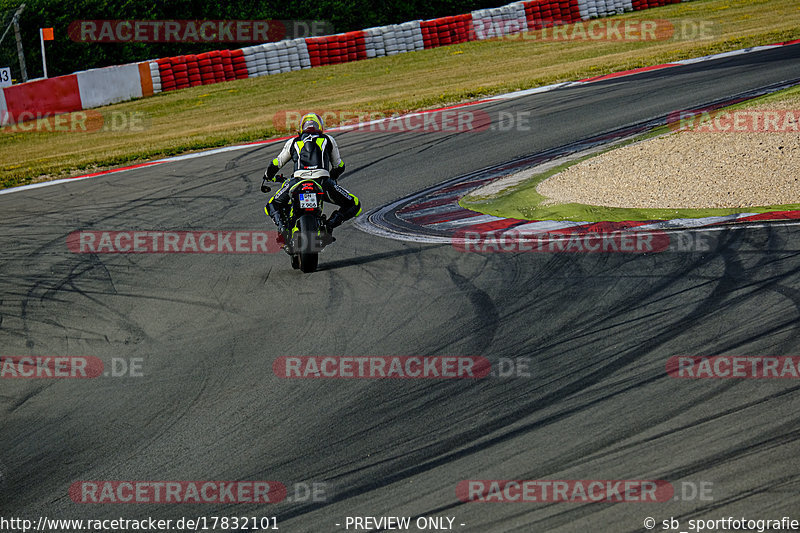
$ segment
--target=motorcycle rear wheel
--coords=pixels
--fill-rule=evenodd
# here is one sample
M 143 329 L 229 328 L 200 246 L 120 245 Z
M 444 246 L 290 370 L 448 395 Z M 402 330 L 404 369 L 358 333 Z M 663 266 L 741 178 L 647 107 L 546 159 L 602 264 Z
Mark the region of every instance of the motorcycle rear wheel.
M 305 273 L 310 273 L 316 271 L 318 264 L 318 253 L 316 243 L 318 226 L 314 217 L 307 215 L 301 217 L 297 222 L 299 242 L 296 249 L 298 253 L 299 269 Z

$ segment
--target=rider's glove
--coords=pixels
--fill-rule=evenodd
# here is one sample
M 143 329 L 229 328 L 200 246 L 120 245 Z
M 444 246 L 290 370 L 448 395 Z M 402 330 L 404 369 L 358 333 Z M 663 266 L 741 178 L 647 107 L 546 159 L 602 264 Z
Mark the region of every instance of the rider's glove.
M 338 180 L 340 176 L 344 173 L 345 167 L 344 168 L 344 163 L 342 162 L 341 166 L 334 168 L 330 171 L 330 177 L 334 180 Z
M 269 167 L 266 169 L 265 173 L 264 178 L 270 181 L 276 181 L 275 176 L 280 168 L 276 165 L 271 163 Z

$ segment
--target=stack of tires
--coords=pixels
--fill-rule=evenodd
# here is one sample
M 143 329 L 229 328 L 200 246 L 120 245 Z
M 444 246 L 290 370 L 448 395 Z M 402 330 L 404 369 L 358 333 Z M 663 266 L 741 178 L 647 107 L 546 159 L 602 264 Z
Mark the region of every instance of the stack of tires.
M 183 89 L 189 87 L 188 70 L 188 66 L 186 65 L 185 56 L 170 57 L 171 66 L 174 78 L 175 79 L 176 89 Z
M 681 3 L 682 0 L 649 0 L 647 3 L 647 8 L 658 7 L 660 7 L 668 4 Z
M 365 46 L 365 53 L 367 58 L 372 58 L 386 55 L 385 44 L 383 36 L 386 27 L 373 27 L 364 30 Z
M 241 55 L 244 65 L 248 72 L 249 77 L 254 77 L 308 68 L 312 66 L 306 39 L 299 38 L 292 40 L 266 43 L 241 49 Z M 242 59 L 239 63 L 241 70 Z
M 305 39 L 311 67 L 325 65 L 338 64 L 367 58 L 365 31 L 356 31 L 336 35 Z
M 158 93 L 162 91 L 162 84 L 160 72 L 159 67 L 157 61 L 148 61 L 148 65 L 150 70 L 150 75 L 154 94 Z
M 478 10 L 471 12 L 475 38 L 480 40 L 520 33 L 528 29 L 525 6 L 523 2 L 519 2 L 496 8 Z
M 421 50 L 425 49 L 423 35 L 420 26 L 420 21 L 411 21 L 400 24 L 369 28 L 363 31 L 367 58 L 394 55 L 401 53 Z
M 178 56 L 160 59 L 150 63 L 151 75 L 154 86 L 154 92 L 167 91 L 246 78 L 249 74 L 244 55 L 241 50 L 220 50 L 194 55 Z
M 201 79 L 203 85 L 216 83 L 216 75 L 214 61 L 211 56 L 211 52 L 197 54 L 197 61 Z
M 247 67 L 245 55 L 241 49 L 230 50 L 231 63 L 235 79 L 245 79 L 249 77 L 249 72 Z
M 246 47 L 241 49 L 244 58 L 246 67 L 248 71 L 248 77 L 256 77 L 268 74 L 267 61 L 262 49 L 263 45 Z
M 420 22 L 424 45 L 426 49 L 462 43 L 475 39 L 472 23 L 472 14 L 467 14 L 440 18 Z
M 621 14 L 625 12 L 633 11 L 633 8 L 631 0 L 614 0 L 614 10 L 612 15 L 617 14 Z
M 535 0 L 523 2 L 529 30 L 536 30 L 546 27 L 574 22 L 583 19 L 591 18 L 588 13 L 588 2 L 594 2 L 594 0 Z
M 393 26 L 394 36 L 397 46 L 397 53 L 409 52 L 421 50 L 425 50 L 424 41 L 419 21 L 412 21 Z
M 600 17 L 610 16 L 637 9 L 635 6 L 638 0 L 577 0 L 580 17 L 583 20 Z
M 190 88 L 191 87 L 202 85 L 203 83 L 201 75 L 199 68 L 199 61 L 197 55 L 185 55 L 186 69 L 188 76 L 188 80 Z
M 175 77 L 173 72 L 170 58 L 161 58 L 156 61 L 159 69 L 162 91 L 171 91 L 176 89 Z

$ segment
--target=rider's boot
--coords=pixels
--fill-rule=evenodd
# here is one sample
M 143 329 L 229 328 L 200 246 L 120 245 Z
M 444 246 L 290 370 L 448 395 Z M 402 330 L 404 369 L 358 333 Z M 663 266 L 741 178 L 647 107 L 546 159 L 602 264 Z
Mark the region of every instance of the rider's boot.
M 337 240 L 332 236 L 333 229 L 339 226 L 344 221 L 343 217 L 337 209 L 326 222 L 325 227 L 325 232 L 323 236 L 327 245 Z
M 278 244 L 285 247 L 290 240 L 288 232 L 280 209 L 273 208 L 271 203 L 268 208 L 269 214 L 276 226 L 279 232 L 276 240 Z

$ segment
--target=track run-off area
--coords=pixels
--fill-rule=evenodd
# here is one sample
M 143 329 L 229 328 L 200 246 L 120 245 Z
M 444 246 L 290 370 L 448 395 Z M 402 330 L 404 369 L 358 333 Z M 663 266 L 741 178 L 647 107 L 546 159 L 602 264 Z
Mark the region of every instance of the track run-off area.
M 656 530 L 689 530 L 689 519 L 777 519 L 798 514 L 800 381 L 791 377 L 679 378 L 680 357 L 800 357 L 800 226 L 782 222 L 716 229 L 712 246 L 687 246 L 650 253 L 526 253 L 477 253 L 444 241 L 412 242 L 364 233 L 351 222 L 336 231 L 337 242 L 322 253 L 318 273 L 293 271 L 284 253 L 80 253 L 67 244 L 73 232 L 254 232 L 275 229 L 264 215 L 260 176 L 283 142 L 278 141 L 0 195 L 0 356 L 11 362 L 23 357 L 78 358 L 99 372 L 94 379 L 21 378 L 6 366 L 0 384 L 0 508 L 2 516 L 90 519 L 272 516 L 281 531 L 357 531 L 353 517 L 411 517 L 411 530 L 510 531 L 643 531 L 652 517 Z M 792 45 L 476 104 L 488 126 L 467 131 L 342 131 L 335 134 L 348 170 L 340 182 L 370 211 L 461 176 L 756 89 L 800 78 L 800 45 Z M 307 379 L 286 376 L 285 369 L 308 369 L 308 358 L 350 358 L 350 373 L 361 364 L 423 368 L 430 379 Z M 261 484 L 243 485 L 244 495 L 209 504 L 187 498 L 187 482 L 272 482 L 270 503 L 256 497 Z M 164 493 L 148 502 L 126 503 L 128 482 L 178 482 L 183 504 L 167 503 Z M 579 494 L 594 481 L 630 480 L 634 489 L 601 503 Z M 528 502 L 514 484 L 502 483 L 489 501 L 473 501 L 492 483 L 478 480 L 530 480 Z M 477 370 L 474 376 L 443 377 L 462 368 Z M 370 522 L 370 530 L 391 530 L 391 522 Z

